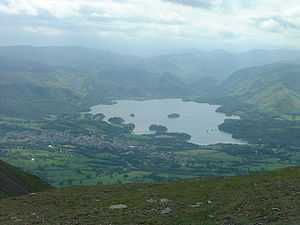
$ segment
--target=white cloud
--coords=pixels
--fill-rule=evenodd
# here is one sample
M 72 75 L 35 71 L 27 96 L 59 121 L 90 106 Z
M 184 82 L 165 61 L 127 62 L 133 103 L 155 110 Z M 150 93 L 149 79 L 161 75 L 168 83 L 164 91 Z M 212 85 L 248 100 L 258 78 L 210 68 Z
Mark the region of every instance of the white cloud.
M 39 34 L 43 35 L 52 36 L 57 36 L 63 34 L 63 31 L 61 30 L 49 27 L 37 26 L 26 26 L 22 28 L 23 30 L 27 32 Z
M 300 11 L 299 0 L 183 0 L 6 0 L 0 4 L 0 15 L 7 15 L 13 17 L 31 18 L 29 23 L 22 22 L 22 31 L 34 34 L 37 36 L 41 33 L 56 36 L 65 32 L 72 32 L 74 39 L 82 33 L 95 37 L 119 38 L 127 41 L 131 38 L 144 40 L 148 38 L 167 39 L 185 39 L 197 44 L 210 42 L 213 47 L 215 42 L 227 42 L 255 44 L 259 43 L 268 45 L 267 39 L 275 45 L 279 39 L 281 44 L 296 43 L 290 39 L 298 35 L 300 24 Z
M 258 25 L 261 29 L 273 32 L 278 32 L 282 30 L 282 28 L 281 24 L 273 19 L 268 19 L 263 21 Z
M 12 1 L 8 1 L 4 4 L 0 4 L 0 12 L 3 12 L 9 14 L 20 14 L 22 13 L 30 15 L 38 15 L 38 9 L 31 4 L 27 1 L 23 0 L 10 0 Z

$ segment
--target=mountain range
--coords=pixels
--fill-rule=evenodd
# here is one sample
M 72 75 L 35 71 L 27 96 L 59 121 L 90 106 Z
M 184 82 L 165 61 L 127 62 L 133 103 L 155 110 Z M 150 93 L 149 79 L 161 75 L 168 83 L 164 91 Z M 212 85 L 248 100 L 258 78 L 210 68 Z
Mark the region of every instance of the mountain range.
M 300 51 L 286 50 L 255 50 L 242 53 L 232 53 L 224 51 L 214 51 L 210 52 L 198 51 L 191 53 L 172 55 L 165 55 L 149 58 L 139 58 L 135 56 L 121 55 L 104 51 L 78 47 L 46 47 L 13 46 L 9 47 L 0 47 L 0 114 L 5 115 L 30 118 L 37 118 L 48 114 L 65 113 L 84 110 L 93 105 L 114 98 L 140 97 L 145 98 L 199 96 L 213 95 L 234 97 L 243 102 L 255 105 L 260 110 L 279 113 L 298 112 L 299 89 L 296 87 L 298 64 L 300 57 Z

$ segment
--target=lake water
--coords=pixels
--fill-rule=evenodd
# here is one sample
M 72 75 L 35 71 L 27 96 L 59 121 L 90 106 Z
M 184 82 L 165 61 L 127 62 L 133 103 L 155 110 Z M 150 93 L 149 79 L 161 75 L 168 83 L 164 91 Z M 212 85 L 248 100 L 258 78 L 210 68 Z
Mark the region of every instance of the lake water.
M 110 105 L 99 105 L 92 107 L 90 113 L 94 114 L 98 113 L 102 113 L 106 116 L 106 120 L 112 117 L 121 117 L 128 123 L 135 123 L 135 128 L 134 132 L 137 134 L 146 134 L 151 132 L 148 129 L 151 124 L 156 124 L 166 126 L 169 132 L 183 132 L 192 136 L 191 142 L 194 143 L 204 145 L 220 143 L 227 143 L 242 144 L 240 140 L 235 139 L 229 134 L 219 131 L 218 126 L 223 123 L 226 118 L 234 118 L 238 119 L 238 117 L 228 117 L 224 114 L 215 112 L 218 106 L 200 103 L 190 102 L 185 102 L 180 99 L 161 99 L 157 100 L 147 100 L 143 101 L 129 100 L 120 100 L 116 101 L 116 104 Z M 180 118 L 171 119 L 167 116 L 172 113 L 176 113 L 180 114 Z M 136 115 L 134 117 L 130 116 L 132 114 Z

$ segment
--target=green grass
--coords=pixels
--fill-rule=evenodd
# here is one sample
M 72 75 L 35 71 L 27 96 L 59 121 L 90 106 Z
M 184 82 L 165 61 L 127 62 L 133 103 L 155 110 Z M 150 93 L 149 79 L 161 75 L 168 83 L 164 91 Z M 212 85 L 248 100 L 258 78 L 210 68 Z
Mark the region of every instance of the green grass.
M 195 150 L 187 150 L 180 152 L 175 153 L 180 157 L 180 156 L 184 157 L 184 156 L 188 157 L 192 157 L 197 160 L 204 161 L 238 161 L 242 160 L 238 157 L 234 156 L 232 156 L 223 152 L 218 151 L 214 150 L 197 149 Z
M 0 224 L 39 224 L 48 225 L 65 224 L 92 225 L 96 224 L 133 225 L 143 224 L 152 225 L 178 225 L 182 224 L 193 225 L 222 225 L 229 220 L 232 224 L 251 225 L 260 223 L 270 225 L 298 225 L 300 221 L 299 211 L 300 207 L 300 168 L 290 168 L 273 172 L 242 177 L 212 178 L 206 178 L 165 183 L 147 184 L 138 184 L 107 186 L 75 187 L 59 189 L 30 196 L 6 199 L 0 201 Z M 114 204 L 126 204 L 129 208 L 121 210 L 112 210 L 108 208 Z M 169 207 L 173 211 L 169 214 L 161 214 L 161 210 Z M 194 208 L 190 206 L 201 201 L 201 206 Z M 168 203 L 162 203 L 159 199 L 169 199 Z M 155 202 L 146 201 L 150 199 Z

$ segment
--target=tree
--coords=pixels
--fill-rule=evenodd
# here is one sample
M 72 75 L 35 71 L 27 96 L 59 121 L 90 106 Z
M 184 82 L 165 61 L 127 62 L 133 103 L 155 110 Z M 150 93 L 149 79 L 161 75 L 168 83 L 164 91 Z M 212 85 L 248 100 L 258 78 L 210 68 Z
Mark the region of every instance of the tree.
M 124 126 L 126 130 L 127 129 L 130 133 L 131 132 L 135 129 L 135 124 L 131 123 L 127 124 Z
M 167 126 L 166 128 L 165 126 L 152 124 L 149 128 L 149 130 L 155 132 L 159 134 L 164 133 L 166 133 L 168 130 Z

